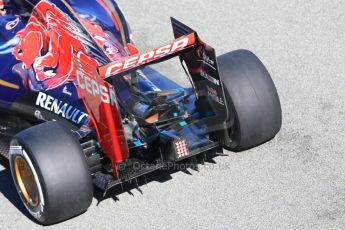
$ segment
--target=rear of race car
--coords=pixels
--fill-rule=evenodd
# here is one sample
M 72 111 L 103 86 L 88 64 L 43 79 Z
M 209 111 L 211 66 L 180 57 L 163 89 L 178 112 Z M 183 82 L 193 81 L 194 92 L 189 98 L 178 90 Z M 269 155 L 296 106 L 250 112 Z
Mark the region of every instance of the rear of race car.
M 217 57 L 214 49 L 203 41 L 194 30 L 172 18 L 172 24 L 175 40 L 167 44 L 141 54 L 132 41 L 129 28 L 121 11 L 113 1 L 97 0 L 93 6 L 94 14 L 90 14 L 89 2 L 79 0 L 71 1 L 50 0 L 37 3 L 27 25 L 18 35 L 19 42 L 12 50 L 17 63 L 13 68 L 14 74 L 21 74 L 23 88 L 18 100 L 10 103 L 12 113 L 28 116 L 35 114 L 35 120 L 13 136 L 8 157 L 17 190 L 25 206 L 33 217 L 41 224 L 55 224 L 84 212 L 91 205 L 94 184 L 106 194 L 114 186 L 133 181 L 161 168 L 168 168 L 173 164 L 202 162 L 208 152 L 223 152 L 223 146 L 235 151 L 252 148 L 273 138 L 281 127 L 281 112 L 278 94 L 268 72 L 258 58 L 249 51 L 239 50 Z M 171 59 L 178 60 L 180 72 L 170 73 L 168 77 L 155 70 L 156 65 L 163 65 Z M 32 28 L 36 29 L 37 36 L 32 37 Z M 181 81 L 190 83 L 185 85 L 175 83 Z M 29 52 L 39 47 L 39 52 Z
M 176 40 L 171 43 L 148 52 L 136 54 L 108 64 L 98 68 L 98 71 L 87 72 L 85 66 L 79 64 L 78 84 L 84 96 L 84 102 L 90 110 L 88 114 L 93 114 L 92 119 L 98 134 L 97 141 L 101 149 L 111 161 L 114 178 L 110 182 L 103 178 L 109 178 L 108 172 L 100 171 L 96 172 L 95 181 L 96 185 L 105 191 L 117 184 L 130 180 L 159 168 L 170 162 L 178 162 L 192 157 L 227 145 L 230 141 L 228 130 L 232 119 L 228 109 L 221 79 L 219 73 L 214 49 L 201 41 L 196 32 L 172 18 L 173 27 Z M 164 84 L 169 87 L 159 87 L 163 81 L 171 81 L 163 77 L 156 79 L 156 84 L 150 80 L 149 66 L 166 61 L 172 58 L 179 58 L 186 79 L 190 80 L 190 87 L 184 88 L 173 82 Z M 112 86 L 118 94 L 103 94 L 111 91 Z M 90 88 L 85 84 L 90 81 Z M 98 101 L 94 98 L 98 94 Z M 137 167 L 133 168 L 133 161 Z M 119 121 L 120 116 L 123 120 Z

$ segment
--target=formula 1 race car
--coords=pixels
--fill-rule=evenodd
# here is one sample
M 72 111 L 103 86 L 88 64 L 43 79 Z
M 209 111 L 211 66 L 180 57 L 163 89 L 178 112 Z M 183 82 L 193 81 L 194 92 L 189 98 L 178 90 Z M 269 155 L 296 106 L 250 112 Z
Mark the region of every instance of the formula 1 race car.
M 0 154 L 8 159 L 14 182 L 19 195 L 29 213 L 38 223 L 46 225 L 57 223 L 85 212 L 91 204 L 94 185 L 105 193 L 115 186 L 131 181 L 164 167 L 167 163 L 192 161 L 201 163 L 205 155 L 215 151 L 222 152 L 224 147 L 235 152 L 249 149 L 271 140 L 281 128 L 282 115 L 279 97 L 270 75 L 260 60 L 248 50 L 237 50 L 217 57 L 214 49 L 202 41 L 195 31 L 175 19 L 171 19 L 175 40 L 148 52 L 140 52 L 133 41 L 130 29 L 121 10 L 114 0 L 0 0 Z M 166 76 L 154 69 L 171 59 L 181 62 L 181 72 Z M 181 86 L 176 79 L 186 79 L 189 86 Z

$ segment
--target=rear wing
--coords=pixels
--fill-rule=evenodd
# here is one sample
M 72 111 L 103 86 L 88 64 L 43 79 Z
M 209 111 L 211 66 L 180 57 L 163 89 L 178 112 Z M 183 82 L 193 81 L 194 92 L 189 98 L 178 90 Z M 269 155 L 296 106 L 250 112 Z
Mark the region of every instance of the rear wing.
M 202 119 L 206 122 L 210 132 L 222 129 L 219 125 L 223 126 L 226 122 L 228 118 L 228 111 L 221 77 L 219 74 L 215 50 L 200 39 L 197 32 L 173 18 L 171 18 L 175 40 L 168 44 L 147 52 L 127 57 L 105 65 L 98 68 L 98 75 L 106 81 L 111 83 L 114 78 L 126 75 L 146 66 L 162 62 L 175 57 L 179 57 L 182 65 L 191 81 L 195 90 L 196 95 L 199 100 L 207 100 L 212 108 L 213 114 L 211 118 Z
M 105 65 L 98 68 L 98 72 L 101 78 L 107 81 L 111 78 L 125 75 L 129 73 L 144 67 L 145 66 L 154 64 L 158 62 L 161 62 L 166 60 L 177 56 L 181 53 L 191 48 L 196 45 L 196 33 L 190 33 L 190 34 L 182 36 L 177 39 L 171 43 L 147 52 L 141 54 L 137 54 Z

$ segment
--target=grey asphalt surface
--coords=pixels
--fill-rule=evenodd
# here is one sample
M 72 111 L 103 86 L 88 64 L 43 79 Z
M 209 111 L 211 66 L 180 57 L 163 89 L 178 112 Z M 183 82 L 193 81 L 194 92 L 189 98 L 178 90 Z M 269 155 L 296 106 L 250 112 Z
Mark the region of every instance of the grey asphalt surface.
M 345 2 L 320 0 L 258 1 L 219 0 L 215 1 L 197 0 L 182 1 L 174 0 L 165 1 L 153 0 L 119 1 L 126 14 L 134 32 L 137 43 L 143 50 L 153 48 L 173 39 L 168 16 L 174 16 L 196 29 L 205 41 L 214 46 L 219 54 L 240 48 L 249 49 L 256 53 L 268 68 L 276 84 L 281 98 L 284 120 L 282 130 L 275 139 L 266 144 L 249 151 L 238 153 L 227 152 L 230 156 L 213 158 L 217 164 L 208 163 L 200 168 L 199 173 L 190 169 L 190 175 L 182 172 L 170 174 L 160 173 L 149 176 L 149 184 L 141 187 L 143 194 L 132 188 L 131 193 L 114 192 L 111 196 L 100 202 L 95 198 L 88 212 L 78 217 L 55 226 L 48 227 L 48 229 L 345 229 L 345 91 Z M 0 229 L 41 229 L 22 213 L 23 208 L 13 187 L 9 172 L 0 167 Z

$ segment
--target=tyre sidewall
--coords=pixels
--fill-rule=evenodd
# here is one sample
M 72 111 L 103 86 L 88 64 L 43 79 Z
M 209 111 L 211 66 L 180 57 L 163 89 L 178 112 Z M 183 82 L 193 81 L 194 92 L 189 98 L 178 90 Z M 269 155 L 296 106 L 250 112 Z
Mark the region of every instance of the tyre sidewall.
M 40 170 L 36 163 L 35 159 L 32 157 L 33 155 L 22 143 L 21 141 L 16 138 L 14 138 L 11 143 L 9 157 L 10 163 L 10 167 L 15 186 L 19 196 L 23 203 L 23 204 L 33 218 L 34 218 L 41 223 L 46 221 L 47 217 L 46 213 L 47 211 L 47 203 L 48 199 L 47 198 L 45 184 L 42 178 Z M 20 193 L 20 188 L 18 184 L 14 167 L 15 163 L 15 160 L 17 156 L 23 157 L 30 167 L 31 170 L 34 175 L 36 183 L 38 187 L 39 197 L 39 202 L 36 208 L 32 207 L 27 203 L 25 199 Z

